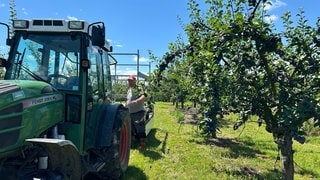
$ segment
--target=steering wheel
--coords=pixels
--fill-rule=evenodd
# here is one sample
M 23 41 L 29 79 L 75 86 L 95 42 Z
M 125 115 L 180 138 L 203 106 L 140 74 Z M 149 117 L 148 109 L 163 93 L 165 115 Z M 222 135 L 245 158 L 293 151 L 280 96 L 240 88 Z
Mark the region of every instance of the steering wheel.
M 48 76 L 48 82 L 53 85 L 57 88 L 62 88 L 64 87 L 66 82 L 68 78 L 69 77 L 59 74 L 51 74 L 49 75 Z M 54 82 L 52 82 L 54 78 L 55 79 L 57 80 Z

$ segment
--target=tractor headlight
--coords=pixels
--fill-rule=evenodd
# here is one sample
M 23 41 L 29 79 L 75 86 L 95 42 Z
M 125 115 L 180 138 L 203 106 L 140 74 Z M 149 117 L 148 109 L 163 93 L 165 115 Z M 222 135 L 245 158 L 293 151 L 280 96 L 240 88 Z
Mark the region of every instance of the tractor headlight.
M 19 29 L 21 29 L 28 28 L 29 22 L 26 20 L 13 20 L 13 27 Z
M 84 22 L 82 21 L 69 21 L 69 25 L 68 23 L 69 29 L 81 30 L 84 29 Z

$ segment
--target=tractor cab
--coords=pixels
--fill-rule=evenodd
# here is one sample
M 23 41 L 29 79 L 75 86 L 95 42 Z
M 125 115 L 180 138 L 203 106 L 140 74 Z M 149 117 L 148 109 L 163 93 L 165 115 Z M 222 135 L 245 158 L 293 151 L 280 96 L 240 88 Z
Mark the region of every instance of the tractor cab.
M 75 126 L 66 132 L 60 132 L 69 139 L 72 139 L 79 149 L 83 149 L 84 145 L 80 138 L 72 135 L 76 132 L 80 132 L 83 136 L 85 132 L 84 123 L 94 104 L 106 99 L 106 94 L 111 91 L 111 79 L 108 52 L 112 51 L 112 47 L 105 40 L 105 25 L 101 22 L 90 24 L 84 21 L 46 20 L 13 20 L 14 35 L 12 39 L 8 40 L 11 50 L 7 61 L 2 61 L 2 64 L 6 67 L 5 80 L 11 80 L 14 82 L 24 81 L 30 84 L 41 81 L 51 85 L 46 88 L 53 88 L 49 91 L 58 92 L 62 95 L 64 110 L 63 121 Z

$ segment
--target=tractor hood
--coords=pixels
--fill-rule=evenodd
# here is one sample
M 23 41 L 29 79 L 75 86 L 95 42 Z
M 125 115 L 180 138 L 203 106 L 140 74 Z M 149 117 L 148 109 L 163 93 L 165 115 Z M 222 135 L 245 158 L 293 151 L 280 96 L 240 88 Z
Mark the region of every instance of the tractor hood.
M 52 86 L 47 83 L 40 81 L 18 80 L 0 80 L 0 99 L 1 97 L 0 105 L 0 109 L 1 109 L 8 106 L 8 104 L 14 103 L 14 102 L 23 100 L 24 99 L 29 99 L 33 97 L 36 97 L 43 96 L 46 94 L 51 94 L 58 91 L 52 88 Z M 24 105 L 26 105 L 30 102 L 27 101 L 23 101 Z M 49 100 L 48 98 L 47 101 Z
M 47 83 L 39 81 L 21 80 L 0 80 L 0 153 L 0 157 L 2 152 L 9 151 L 21 146 L 24 144 L 24 140 L 30 138 L 37 137 L 42 133 L 59 122 L 63 120 L 63 112 L 64 108 L 63 95 Z

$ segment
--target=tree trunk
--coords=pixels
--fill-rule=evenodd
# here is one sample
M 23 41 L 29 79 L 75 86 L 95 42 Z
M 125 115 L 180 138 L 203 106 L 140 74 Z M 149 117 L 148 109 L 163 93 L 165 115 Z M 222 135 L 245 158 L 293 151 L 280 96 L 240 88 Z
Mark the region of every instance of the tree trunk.
M 291 137 L 289 133 L 287 135 L 287 133 L 282 137 L 284 138 L 280 141 L 278 143 L 281 153 L 282 165 L 282 178 L 286 180 L 293 180 L 294 178 L 294 171 L 293 156 L 292 143 L 293 145 L 292 136 Z
M 184 101 L 181 101 L 181 108 L 184 109 Z
M 196 108 L 197 104 L 194 100 L 193 105 L 193 107 Z

